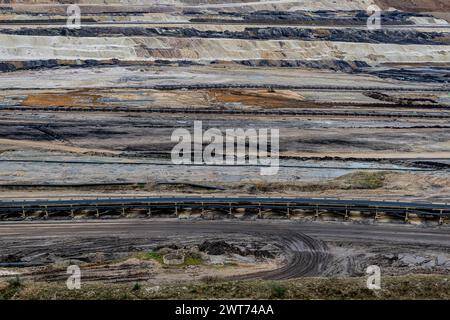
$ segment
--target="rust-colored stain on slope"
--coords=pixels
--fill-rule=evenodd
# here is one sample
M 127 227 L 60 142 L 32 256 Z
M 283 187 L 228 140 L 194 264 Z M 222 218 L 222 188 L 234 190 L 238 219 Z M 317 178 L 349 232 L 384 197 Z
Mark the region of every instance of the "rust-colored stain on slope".
M 401 10 L 411 12 L 428 12 L 426 11 L 448 12 L 450 9 L 450 2 L 447 0 L 375 0 L 375 3 L 383 9 L 387 9 L 391 7 Z
M 77 107 L 86 107 L 101 106 L 104 104 L 98 101 L 102 96 L 99 95 L 81 91 L 73 91 L 75 92 L 55 93 L 50 93 L 52 92 L 33 94 L 30 95 L 21 103 L 25 106 L 45 107 L 50 106 Z
M 219 90 L 209 90 L 208 94 L 213 101 L 220 103 L 241 103 L 242 105 L 263 107 L 268 108 L 273 108 L 296 107 L 300 102 L 304 101 L 304 96 L 294 92 L 287 90 L 274 91 L 270 90 Z

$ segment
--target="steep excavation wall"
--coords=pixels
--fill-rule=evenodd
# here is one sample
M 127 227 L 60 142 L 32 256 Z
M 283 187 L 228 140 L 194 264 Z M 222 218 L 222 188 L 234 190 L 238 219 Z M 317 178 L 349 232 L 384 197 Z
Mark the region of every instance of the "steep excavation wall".
M 153 60 L 157 59 L 206 61 L 217 60 L 222 60 L 226 61 L 256 59 L 281 60 L 327 60 L 334 59 L 348 61 L 363 61 L 370 64 L 387 63 L 408 63 L 419 62 L 450 63 L 450 45 L 407 45 L 385 44 L 351 43 L 323 41 L 273 40 L 262 41 L 254 40 L 158 37 L 107 38 L 103 37 L 89 38 L 32 36 L 0 35 L 0 61 L 52 59 L 100 59 Z
M 387 9 L 391 7 L 401 10 L 411 12 L 422 12 L 445 11 L 450 11 L 450 2 L 447 0 L 374 0 L 375 3 L 383 9 Z
M 222 19 L 235 22 L 244 20 L 249 21 L 267 23 L 275 22 L 282 23 L 309 23 L 310 21 L 334 24 L 354 24 L 358 18 L 344 16 L 351 14 L 362 15 L 371 5 L 378 4 L 384 11 L 384 15 L 394 14 L 400 12 L 393 9 L 403 10 L 405 15 L 410 17 L 408 25 L 415 23 L 420 25 L 437 24 L 445 24 L 449 11 L 449 4 L 441 0 L 406 0 L 405 2 L 394 0 L 271 0 L 264 1 L 250 0 L 236 0 L 232 1 L 222 0 L 92 0 L 81 0 L 76 2 L 80 6 L 86 22 L 125 22 L 189 22 L 196 18 L 210 20 L 218 22 Z M 61 0 L 9 0 L 0 4 L 0 20 L 4 23 L 12 21 L 44 20 L 51 16 L 53 20 L 64 19 L 69 2 Z M 395 17 L 389 24 L 404 24 L 403 18 Z M 294 17 L 296 12 L 301 14 L 306 14 L 306 18 Z M 256 15 L 257 12 L 265 12 L 265 15 Z M 329 13 L 337 13 L 334 19 Z
M 294 8 L 299 8 L 299 10 L 366 10 L 368 6 L 375 4 L 379 6 L 384 10 L 391 8 L 412 12 L 450 11 L 450 3 L 446 0 L 338 0 L 340 1 L 332 0 L 79 0 L 75 2 L 80 5 L 108 5 L 131 6 L 168 5 L 187 7 L 220 8 L 226 10 L 230 8 L 239 8 L 245 10 L 288 10 Z M 66 5 L 73 1 L 53 0 L 10 0 L 3 3 L 5 5 L 29 5 L 46 4 L 55 5 L 62 4 Z
M 375 2 L 372 0 L 320 0 L 256 0 L 79 0 L 75 3 L 82 5 L 119 5 L 126 6 L 133 5 L 138 6 L 161 5 L 170 5 L 190 7 L 227 8 L 238 8 L 264 10 L 276 9 L 277 10 L 289 9 L 293 7 L 300 7 L 304 10 L 365 10 L 369 5 Z M 60 0 L 11 0 L 9 4 L 20 5 L 49 4 L 67 4 L 68 2 Z
M 205 3 L 209 2 L 209 4 L 197 5 L 197 7 L 218 8 L 226 12 L 238 8 L 243 11 L 268 10 L 334 10 L 338 11 L 355 10 L 366 10 L 368 6 L 374 4 L 374 0 L 341 0 L 337 1 L 333 0 L 323 0 L 319 1 L 315 0 L 275 0 L 273 1 L 201 1 Z M 200 1 L 193 1 L 181 0 L 186 3 L 190 2 L 193 4 Z

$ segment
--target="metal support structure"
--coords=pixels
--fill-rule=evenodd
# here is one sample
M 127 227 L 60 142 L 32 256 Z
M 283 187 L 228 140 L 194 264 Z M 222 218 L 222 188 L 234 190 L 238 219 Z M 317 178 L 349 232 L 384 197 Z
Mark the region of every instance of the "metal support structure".
M 321 213 L 328 212 L 347 219 L 351 219 L 353 211 L 360 210 L 365 213 L 370 213 L 371 218 L 377 221 L 382 219 L 384 215 L 400 218 L 406 223 L 411 222 L 415 215 L 423 219 L 433 218 L 441 224 L 445 224 L 450 216 L 450 204 L 422 203 L 417 203 L 393 201 L 378 201 L 343 199 L 313 198 L 309 199 L 301 198 L 281 198 L 235 197 L 213 197 L 209 198 L 199 197 L 189 197 L 183 198 L 179 197 L 157 198 L 145 198 L 141 200 L 137 198 L 108 198 L 68 200 L 11 201 L 1 201 L 0 206 L 2 216 L 20 216 L 24 219 L 32 212 L 39 213 L 41 218 L 49 218 L 51 212 L 62 212 L 74 218 L 77 210 L 93 212 L 96 217 L 101 217 L 100 210 L 113 211 L 125 217 L 128 210 L 135 210 L 132 208 L 140 208 L 150 217 L 153 210 L 162 210 L 166 213 L 173 215 L 173 209 L 178 217 L 183 213 L 183 208 L 197 210 L 201 208 L 201 215 L 205 216 L 209 210 L 217 210 L 231 217 L 238 211 L 252 212 L 259 218 L 264 218 L 265 212 L 271 210 L 284 211 L 290 219 L 295 213 L 296 208 L 303 209 L 316 219 L 320 218 Z

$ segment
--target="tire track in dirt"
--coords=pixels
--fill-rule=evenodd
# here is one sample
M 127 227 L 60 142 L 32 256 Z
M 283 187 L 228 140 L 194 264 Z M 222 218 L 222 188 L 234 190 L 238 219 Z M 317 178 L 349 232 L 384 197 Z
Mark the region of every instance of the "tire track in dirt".
M 270 244 L 276 247 L 284 258 L 283 264 L 272 270 L 241 275 L 227 278 L 231 280 L 260 279 L 287 279 L 305 276 L 322 276 L 329 265 L 334 262 L 334 255 L 325 242 L 341 241 L 368 244 L 387 244 L 398 247 L 414 246 L 427 252 L 432 249 L 444 252 L 450 248 L 450 235 L 447 227 L 427 228 L 410 226 L 309 223 L 300 223 L 285 221 L 249 221 L 231 220 L 221 221 L 161 219 L 150 220 L 124 219 L 123 220 L 57 221 L 42 221 L 0 222 L 0 245 L 3 249 L 2 254 L 14 254 L 27 257 L 50 253 L 65 259 L 77 259 L 88 253 L 98 252 L 108 255 L 115 252 L 132 252 L 148 250 L 165 242 L 197 243 L 206 240 L 226 239 L 232 242 L 244 242 L 249 237 L 264 244 Z M 93 265 L 91 274 L 87 268 L 85 281 L 121 282 L 144 281 L 151 279 L 152 275 L 147 267 L 131 270 L 125 265 Z M 46 269 L 41 273 L 42 279 L 54 281 L 68 278 L 64 271 Z M 29 274 L 33 279 L 39 274 Z
M 62 226 L 58 228 L 58 223 L 53 223 L 47 228 L 43 224 L 31 229 L 25 227 L 30 224 L 24 223 L 22 231 L 34 240 L 25 238 L 21 241 L 15 240 L 15 246 L 22 248 L 16 252 L 26 256 L 44 254 L 50 251 L 65 259 L 72 259 L 83 253 L 100 251 L 106 253 L 122 250 L 132 250 L 133 245 L 140 245 L 146 242 L 150 242 L 152 238 L 171 237 L 175 235 L 182 237 L 197 234 L 199 241 L 206 239 L 215 239 L 219 233 L 231 239 L 238 239 L 245 235 L 260 239 L 261 243 L 270 243 L 279 249 L 280 255 L 284 256 L 284 264 L 273 270 L 229 277 L 234 280 L 255 279 L 286 279 L 304 276 L 313 276 L 320 275 L 330 258 L 326 244 L 318 239 L 306 235 L 300 232 L 270 225 L 255 225 L 246 223 L 202 224 L 191 222 L 184 223 L 181 229 L 179 223 L 169 222 L 158 222 L 153 228 L 148 229 L 144 238 L 138 234 L 133 237 L 116 241 L 108 234 L 105 240 L 105 234 L 96 236 L 92 233 L 92 227 L 83 228 L 81 222 L 71 223 L 65 222 L 66 227 Z M 85 274 L 85 280 L 92 281 L 102 281 L 115 282 L 149 278 L 150 274 L 146 274 L 139 270 L 134 270 L 130 272 L 125 272 L 118 267 L 108 266 L 93 266 L 87 268 Z M 58 281 L 67 277 L 64 271 L 41 270 L 23 275 L 26 277 L 44 279 L 48 281 Z M 56 237 L 64 237 L 64 230 L 67 230 L 67 236 L 76 231 L 80 226 L 87 235 L 80 234 L 70 242 L 57 240 L 62 244 L 49 247 L 42 245 L 48 239 Z M 44 227 L 39 238 L 34 238 L 34 233 L 39 231 L 40 227 Z M 117 276 L 111 277 L 111 271 L 117 271 Z M 108 272 L 110 276 L 105 276 L 102 271 Z M 19 241 L 23 245 L 17 246 Z M 136 225 L 133 229 L 140 228 Z M 11 254 L 15 250 L 9 250 Z

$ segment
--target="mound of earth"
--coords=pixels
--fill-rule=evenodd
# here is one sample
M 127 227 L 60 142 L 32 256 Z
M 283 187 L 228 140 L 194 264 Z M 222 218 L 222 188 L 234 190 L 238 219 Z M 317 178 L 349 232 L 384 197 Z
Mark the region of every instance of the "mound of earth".
M 234 253 L 238 254 L 242 254 L 241 250 L 237 247 L 226 242 L 222 240 L 218 241 L 209 241 L 207 240 L 205 241 L 199 245 L 199 250 L 208 254 L 213 255 L 220 255 Z

